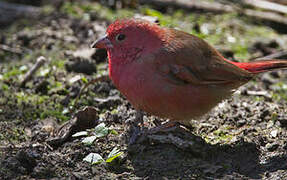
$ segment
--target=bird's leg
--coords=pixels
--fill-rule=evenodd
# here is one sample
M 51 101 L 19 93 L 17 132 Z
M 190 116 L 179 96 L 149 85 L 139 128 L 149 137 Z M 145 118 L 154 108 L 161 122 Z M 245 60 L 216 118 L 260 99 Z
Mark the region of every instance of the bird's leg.
M 132 133 L 131 138 L 130 136 L 129 144 L 134 144 L 136 140 L 141 133 L 141 127 L 143 123 L 143 115 L 144 115 L 142 111 L 139 110 L 136 112 L 135 119 L 132 123 L 130 127 L 130 129 Z
M 142 125 L 143 123 L 143 119 L 144 113 L 140 110 L 136 111 L 136 112 L 134 124 L 138 125 L 138 124 Z

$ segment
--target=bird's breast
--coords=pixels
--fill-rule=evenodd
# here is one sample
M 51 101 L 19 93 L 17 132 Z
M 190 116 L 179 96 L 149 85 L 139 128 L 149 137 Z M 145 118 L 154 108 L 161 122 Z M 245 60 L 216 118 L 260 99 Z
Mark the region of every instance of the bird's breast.
M 189 119 L 203 115 L 223 99 L 225 98 L 225 96 L 218 87 L 204 86 L 189 84 L 182 85 L 171 83 L 168 78 L 162 75 L 162 73 L 147 64 L 135 63 L 131 63 L 129 64 L 125 64 L 114 66 L 110 70 L 111 78 L 117 88 L 129 101 L 135 108 L 145 111 L 151 114 L 175 120 L 184 120 Z

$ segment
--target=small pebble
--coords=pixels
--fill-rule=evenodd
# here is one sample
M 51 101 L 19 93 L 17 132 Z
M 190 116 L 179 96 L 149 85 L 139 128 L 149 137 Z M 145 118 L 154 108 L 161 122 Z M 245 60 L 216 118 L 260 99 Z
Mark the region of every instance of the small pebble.
M 269 144 L 265 144 L 267 145 L 265 146 L 268 151 L 272 151 L 276 150 L 279 146 L 279 144 L 275 143 L 267 143 Z
M 241 119 L 237 121 L 237 125 L 240 127 L 246 124 L 246 120 L 245 119 Z
M 270 134 L 272 138 L 273 136 L 273 138 L 277 137 L 278 131 L 279 130 L 272 130 Z

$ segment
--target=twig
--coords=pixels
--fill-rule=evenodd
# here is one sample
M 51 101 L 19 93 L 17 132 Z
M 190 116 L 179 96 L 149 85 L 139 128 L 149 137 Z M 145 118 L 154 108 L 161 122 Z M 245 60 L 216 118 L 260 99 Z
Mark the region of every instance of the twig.
M 272 95 L 266 91 L 253 91 L 247 90 L 246 93 L 246 95 L 253 96 L 262 96 L 268 99 L 271 99 L 272 97 Z
M 273 2 L 269 2 L 265 0 L 242 0 L 244 4 L 250 5 L 257 8 L 263 8 L 261 9 L 272 11 L 286 14 L 287 12 L 287 6 L 279 4 Z
M 36 62 L 32 68 L 25 74 L 25 76 L 20 85 L 21 87 L 25 86 L 26 82 L 28 82 L 39 68 L 46 62 L 46 58 L 42 56 L 41 56 L 37 58 Z
M 172 7 L 191 11 L 196 10 L 200 10 L 215 13 L 231 13 L 233 12 L 241 14 L 250 17 L 258 19 L 264 21 L 268 21 L 286 26 L 287 24 L 287 18 L 284 16 L 277 13 L 271 12 L 262 12 L 254 10 L 248 9 L 244 9 L 242 8 L 229 5 L 223 4 L 216 2 L 209 2 L 194 0 L 193 1 L 189 0 L 139 0 L 140 3 L 145 4 L 149 4 L 158 7 L 164 8 L 168 7 Z
M 21 5 L 12 3 L 4 2 L 0 2 L 0 23 L 7 23 L 12 22 L 17 18 L 22 18 L 22 17 L 26 18 L 30 18 L 39 17 L 37 16 L 41 13 L 41 9 L 36 7 L 25 5 Z
M 80 91 L 75 100 L 75 101 L 73 106 L 74 108 L 77 103 L 81 95 L 86 88 L 90 85 L 100 81 L 100 82 L 109 80 L 109 76 L 107 75 L 102 75 L 104 76 L 97 77 L 97 78 L 90 81 L 82 87 Z
M 181 9 L 190 10 L 202 10 L 210 12 L 219 13 L 233 12 L 235 9 L 234 7 L 216 2 L 194 1 L 196 0 L 139 0 L 140 3 L 145 4 L 150 4 L 155 6 L 164 7 L 173 7 Z
M 18 13 L 28 13 L 26 12 L 33 13 L 38 13 L 40 11 L 39 8 L 32 6 L 18 4 L 5 2 L 0 2 L 0 9 L 4 11 L 4 10 L 7 11 L 14 11 Z M 36 14 L 31 14 L 34 15 Z
M 13 145 L 12 147 L 10 146 L 0 146 L 0 150 L 4 150 L 19 149 L 23 149 L 32 147 L 33 148 L 43 147 L 46 148 L 47 146 L 50 150 L 54 150 L 53 149 L 50 145 L 46 143 L 43 144 L 37 143 L 32 144 L 28 143 L 30 144 L 25 143 L 27 144 L 17 145 Z
M 286 51 L 282 51 L 271 54 L 263 57 L 258 58 L 254 59 L 257 60 L 272 59 L 287 59 L 287 51 L 285 50 Z
M 17 54 L 21 54 L 19 55 L 23 54 L 23 51 L 22 50 L 17 48 L 13 48 L 3 44 L 0 44 L 0 49 L 4 50 L 5 51 L 11 52 Z
M 276 4 L 280 4 L 287 5 L 287 1 L 285 0 L 269 0 L 267 1 L 278 3 Z
M 247 16 L 256 18 L 261 20 L 274 22 L 280 24 L 284 25 L 285 27 L 287 24 L 287 18 L 284 16 L 280 15 L 276 13 L 270 12 L 263 12 L 247 9 L 243 11 L 242 10 L 242 14 L 246 15 Z

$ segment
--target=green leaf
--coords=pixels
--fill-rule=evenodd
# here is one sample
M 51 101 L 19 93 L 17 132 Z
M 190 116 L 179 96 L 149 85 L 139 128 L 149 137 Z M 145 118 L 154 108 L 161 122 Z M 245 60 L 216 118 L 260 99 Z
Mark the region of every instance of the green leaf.
M 161 14 L 162 13 L 156 10 L 147 8 L 145 12 L 146 14 L 147 15 L 155 17 L 161 18 L 164 16 Z
M 4 92 L 5 91 L 9 90 L 9 86 L 6 84 L 1 84 L 0 86 L 0 90 L 1 88 Z M 1 79 L 1 74 L 0 76 L 0 81 Z
M 123 152 L 119 152 L 121 151 L 115 147 L 109 154 L 107 159 L 106 160 L 107 163 L 110 163 L 111 162 L 116 158 L 123 154 Z
M 87 81 L 86 77 L 83 76 L 81 79 L 86 85 L 88 83 L 88 79 Z
M 82 131 L 78 132 L 72 135 L 72 137 L 86 136 L 88 135 L 88 132 L 86 131 Z
M 62 114 L 68 114 L 70 112 L 68 108 L 64 108 L 62 112 Z
M 23 65 L 18 69 L 22 72 L 26 72 L 28 69 L 29 68 L 25 65 Z
M 107 135 L 108 135 L 109 131 L 109 129 L 104 125 L 106 124 L 102 123 L 98 125 L 95 127 L 95 129 L 94 133 L 96 137 L 103 137 Z
M 42 76 L 47 76 L 49 74 L 50 70 L 49 68 L 44 68 L 46 69 L 43 69 L 38 73 Z
M 114 135 L 118 135 L 118 132 L 117 131 L 113 129 L 109 129 L 109 133 L 113 134 Z
M 92 144 L 95 140 L 97 137 L 95 136 L 91 136 L 84 138 L 82 141 L 82 143 L 88 144 Z
M 98 164 L 102 162 L 104 162 L 104 160 L 100 154 L 96 153 L 91 153 L 89 154 L 82 160 L 88 162 L 92 164 Z

